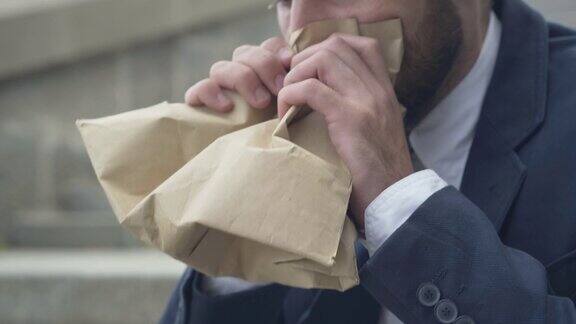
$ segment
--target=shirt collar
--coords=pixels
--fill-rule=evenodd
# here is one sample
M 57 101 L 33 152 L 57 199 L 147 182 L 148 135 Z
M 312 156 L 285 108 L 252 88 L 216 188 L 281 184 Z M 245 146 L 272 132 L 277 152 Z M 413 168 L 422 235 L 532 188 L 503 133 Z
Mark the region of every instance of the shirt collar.
M 409 139 L 414 150 L 425 166 L 436 171 L 449 184 L 459 187 L 461 183 L 467 158 L 472 142 L 476 125 L 479 119 L 483 103 L 495 66 L 501 39 L 501 24 L 497 16 L 492 12 L 484 43 L 479 56 L 473 67 L 466 76 L 447 97 L 442 100 L 410 134 Z

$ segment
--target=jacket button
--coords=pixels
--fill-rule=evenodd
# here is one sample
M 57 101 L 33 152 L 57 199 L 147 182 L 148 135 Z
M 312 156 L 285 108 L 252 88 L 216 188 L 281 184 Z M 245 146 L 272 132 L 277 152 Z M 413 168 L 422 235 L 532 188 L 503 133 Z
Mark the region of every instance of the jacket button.
M 475 324 L 475 321 L 470 317 L 465 315 L 463 316 L 458 317 L 454 323 L 455 324 Z
M 451 323 L 455 321 L 458 315 L 458 310 L 456 305 L 451 300 L 447 299 L 442 299 L 436 304 L 434 312 L 437 319 L 440 323 Z
M 430 307 L 436 305 L 440 299 L 440 291 L 437 286 L 432 283 L 423 283 L 418 289 L 418 299 L 421 304 L 425 306 Z

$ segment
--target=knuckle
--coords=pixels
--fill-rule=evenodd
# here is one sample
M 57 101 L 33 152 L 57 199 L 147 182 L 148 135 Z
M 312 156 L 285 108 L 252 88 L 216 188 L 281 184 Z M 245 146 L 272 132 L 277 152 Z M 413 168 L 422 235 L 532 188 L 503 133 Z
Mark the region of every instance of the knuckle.
M 204 79 L 199 81 L 187 89 L 184 96 L 186 101 L 189 101 L 202 94 L 206 92 L 207 84 L 208 86 L 211 81 L 210 79 Z
M 252 68 L 248 67 L 244 65 L 238 65 L 237 74 L 236 72 L 235 78 L 237 79 L 236 81 L 248 82 L 249 83 L 255 81 L 255 73 Z
M 330 37 L 329 43 L 332 47 L 337 48 L 341 48 L 341 47 L 346 45 L 347 44 L 341 35 L 337 34 L 335 34 Z
M 219 89 L 219 84 L 214 80 L 210 79 L 206 79 L 203 85 L 203 88 L 207 90 L 205 91 L 214 91 L 218 89 Z
M 200 91 L 204 91 L 209 85 L 209 79 L 205 79 L 196 83 L 192 88 L 195 90 Z
M 270 69 L 276 65 L 276 61 L 272 55 L 270 55 L 268 51 L 262 48 L 253 48 L 248 50 L 241 56 L 237 58 L 237 61 L 243 64 L 260 70 L 261 71 L 265 71 Z
M 242 67 L 244 68 L 239 69 L 238 76 L 243 79 L 250 79 L 250 78 L 252 75 L 252 70 L 246 67 Z
M 272 46 L 277 45 L 284 43 L 284 41 L 282 37 L 276 36 L 277 37 L 273 37 L 269 38 L 262 42 L 260 46 L 264 48 L 267 48 Z
M 258 63 L 259 65 L 268 69 L 275 66 L 276 61 L 273 56 L 269 55 L 267 54 L 269 53 L 264 53 L 264 54 L 259 56 L 258 59 Z
M 322 62 L 329 61 L 333 60 L 334 56 L 334 54 L 330 51 L 326 49 L 320 49 L 316 56 L 316 61 L 317 59 L 318 63 Z
M 278 38 L 276 35 L 275 37 L 271 37 L 266 39 L 262 42 L 261 42 L 260 46 L 263 47 L 274 43 L 277 42 L 277 38 Z
M 248 45 L 243 45 L 236 48 L 233 53 L 233 57 L 234 59 L 237 58 L 248 51 L 250 51 L 250 50 L 252 46 Z
M 304 91 L 308 91 L 312 93 L 316 93 L 319 87 L 319 81 L 316 79 L 307 79 L 302 82 L 302 87 Z
M 210 76 L 213 76 L 221 71 L 224 67 L 228 65 L 231 62 L 222 60 L 214 63 L 211 67 L 209 73 Z
M 267 48 L 265 47 L 269 46 L 275 42 L 275 38 L 277 37 L 272 37 L 270 38 L 269 38 L 260 43 L 260 47 L 262 47 Z
M 188 89 L 188 93 L 193 94 L 197 94 L 205 92 L 208 84 L 208 80 L 206 79 L 205 79 L 198 82 L 194 85 Z

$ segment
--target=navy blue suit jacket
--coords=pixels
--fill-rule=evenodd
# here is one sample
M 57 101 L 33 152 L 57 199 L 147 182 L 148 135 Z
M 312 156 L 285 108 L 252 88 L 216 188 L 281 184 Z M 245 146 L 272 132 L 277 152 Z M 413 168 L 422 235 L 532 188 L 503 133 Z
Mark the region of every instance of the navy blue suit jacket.
M 162 323 L 239 323 L 332 324 L 345 323 L 376 324 L 382 304 L 406 323 L 437 323 L 433 307 L 425 307 L 418 301 L 417 290 L 422 283 L 431 282 L 439 288 L 442 298 L 453 300 L 460 314 L 466 314 L 479 323 L 576 323 L 576 138 L 576 32 L 559 25 L 546 23 L 542 16 L 518 0 L 496 0 L 495 10 L 503 25 L 502 41 L 495 71 L 485 101 L 460 192 L 449 187 L 435 194 L 422 205 L 400 229 L 366 262 L 365 251 L 359 251 L 361 285 L 344 293 L 321 290 L 304 290 L 275 285 L 224 296 L 208 297 L 198 289 L 200 275 L 191 269 L 186 272 L 169 302 Z

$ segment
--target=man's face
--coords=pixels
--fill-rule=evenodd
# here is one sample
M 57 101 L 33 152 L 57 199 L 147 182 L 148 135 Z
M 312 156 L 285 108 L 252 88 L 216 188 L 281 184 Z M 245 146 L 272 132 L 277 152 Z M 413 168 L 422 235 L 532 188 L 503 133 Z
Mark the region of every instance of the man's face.
M 400 18 L 403 24 L 406 50 L 402 69 L 398 77 L 396 88 L 398 99 L 408 110 L 409 114 L 426 109 L 435 96 L 453 66 L 462 43 L 462 20 L 455 5 L 452 0 L 291 0 L 280 0 L 277 9 L 280 28 L 285 36 L 298 29 L 312 22 L 326 19 L 345 18 L 353 17 L 364 23 L 396 18 Z

